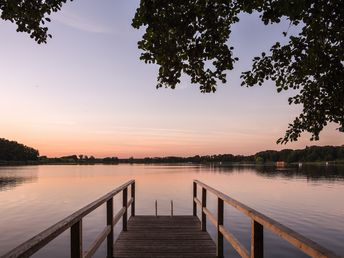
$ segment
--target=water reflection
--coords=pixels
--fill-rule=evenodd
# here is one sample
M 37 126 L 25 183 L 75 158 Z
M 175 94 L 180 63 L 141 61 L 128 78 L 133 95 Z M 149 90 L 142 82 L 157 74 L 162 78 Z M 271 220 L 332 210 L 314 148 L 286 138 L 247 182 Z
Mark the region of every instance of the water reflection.
M 31 183 L 37 181 L 37 171 L 38 170 L 33 167 L 31 167 L 31 169 L 27 167 L 0 167 L 0 192 L 3 191 L 11 190 L 13 188 L 26 183 Z
M 175 215 L 192 215 L 192 180 L 197 179 L 291 228 L 343 256 L 344 228 L 344 205 L 342 198 L 344 191 L 344 166 L 307 166 L 286 168 L 282 170 L 271 166 L 212 166 L 192 164 L 174 164 L 136 165 L 121 164 L 116 166 L 106 165 L 86 166 L 82 165 L 34 166 L 0 168 L 0 178 L 10 183 L 12 177 L 16 178 L 14 184 L 7 183 L 7 191 L 0 191 L 0 233 L 0 255 L 43 230 L 130 179 L 136 179 L 136 210 L 138 215 L 154 215 L 154 202 L 158 199 L 160 215 L 170 215 L 169 202 L 173 199 Z M 225 206 L 225 224 L 248 250 L 250 246 L 250 220 L 234 208 Z M 83 232 L 85 248 L 91 244 L 107 222 L 104 204 L 85 218 Z M 277 257 L 284 258 L 291 257 L 304 258 L 302 254 L 285 241 L 280 239 L 266 230 L 266 257 Z M 37 253 L 34 257 L 68 257 L 69 232 L 66 232 Z M 209 192 L 207 204 L 209 210 L 216 215 L 217 199 Z M 114 201 L 115 212 L 122 207 L 122 196 L 118 195 Z M 225 250 L 228 257 L 237 257 L 234 251 L 227 245 Z M 209 232 L 215 240 L 217 230 L 211 226 L 209 221 Z M 106 252 L 105 246 L 94 257 L 104 257 Z M 114 232 L 119 233 L 119 226 Z
M 278 168 L 274 166 L 264 166 L 244 165 L 240 166 L 226 165 L 221 166 L 210 166 L 214 172 L 227 173 L 245 171 L 249 170 L 259 175 L 268 178 L 280 177 L 278 178 L 303 178 L 312 181 L 332 182 L 335 181 L 344 181 L 344 165 L 327 165 L 329 166 L 321 165 L 304 165 L 300 167 L 295 165 L 282 168 Z

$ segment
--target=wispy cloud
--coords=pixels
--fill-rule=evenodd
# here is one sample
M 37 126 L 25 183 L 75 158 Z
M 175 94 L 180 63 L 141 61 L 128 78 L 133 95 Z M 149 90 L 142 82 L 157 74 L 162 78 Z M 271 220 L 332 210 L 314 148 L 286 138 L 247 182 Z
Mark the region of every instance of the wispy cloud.
M 217 138 L 222 139 L 225 137 L 232 137 L 236 138 L 241 137 L 249 137 L 257 133 L 253 130 L 241 130 L 233 128 L 233 129 L 229 131 L 209 130 L 192 130 L 172 128 L 145 127 L 119 126 L 112 126 L 108 127 L 104 126 L 105 129 L 100 130 L 96 128 L 90 129 L 90 133 L 101 135 L 115 135 L 113 134 L 121 135 L 125 135 L 147 137 L 151 137 L 174 138 L 183 139 L 185 140 L 198 138 L 215 140 Z
M 87 18 L 75 13 L 68 10 L 66 10 L 53 14 L 52 19 L 54 21 L 56 21 L 62 24 L 75 29 L 87 32 L 94 33 L 107 34 L 111 34 L 113 33 L 113 29 L 101 24 L 98 22 Z

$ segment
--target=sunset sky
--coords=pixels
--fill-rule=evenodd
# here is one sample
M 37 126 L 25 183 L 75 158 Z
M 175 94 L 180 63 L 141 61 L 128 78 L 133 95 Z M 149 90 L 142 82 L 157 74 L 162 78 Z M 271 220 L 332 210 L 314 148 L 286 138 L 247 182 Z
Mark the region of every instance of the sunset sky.
M 0 20 L 0 74 L 0 137 L 20 142 L 38 149 L 41 155 L 58 156 L 73 154 L 93 155 L 97 157 L 112 156 L 125 157 L 166 156 L 170 155 L 187 156 L 199 154 L 231 153 L 236 154 L 253 154 L 258 151 L 267 149 L 302 148 L 312 145 L 344 145 L 344 134 L 335 130 L 338 126 L 331 124 L 320 134 L 321 140 L 317 142 L 309 141 L 310 135 L 306 134 L 296 143 L 284 145 L 276 145 L 276 140 L 283 136 L 288 124 L 301 112 L 301 107 L 288 105 L 287 99 L 293 92 L 277 93 L 272 83 L 266 83 L 262 87 L 246 88 L 240 86 L 240 73 L 249 69 L 253 57 L 263 51 L 267 51 L 275 41 L 285 41 L 281 32 L 288 29 L 289 23 L 285 22 L 272 26 L 265 26 L 258 20 L 257 15 L 243 16 L 240 22 L 233 27 L 231 41 L 235 48 L 235 53 L 240 59 L 234 70 L 228 74 L 228 83 L 219 86 L 216 94 L 201 94 L 197 85 L 191 85 L 187 76 L 177 89 L 156 89 L 157 66 L 146 64 L 139 60 L 140 52 L 137 47 L 137 43 L 144 31 L 131 28 L 131 20 L 140 1 L 84 0 L 76 0 L 66 4 L 59 13 L 53 15 L 48 29 L 53 36 L 46 45 L 39 45 L 26 34 L 16 32 L 16 27 L 8 22 Z M 289 28 L 291 34 L 297 28 Z

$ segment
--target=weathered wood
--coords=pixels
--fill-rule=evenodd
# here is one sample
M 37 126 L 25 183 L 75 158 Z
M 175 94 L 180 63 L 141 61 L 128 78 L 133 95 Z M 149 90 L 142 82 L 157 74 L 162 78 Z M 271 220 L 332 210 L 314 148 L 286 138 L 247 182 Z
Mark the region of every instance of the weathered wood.
M 215 227 L 217 227 L 217 220 L 215 216 L 209 211 L 211 210 L 209 210 L 205 207 L 202 209 L 203 211 L 206 215 L 206 216 Z
M 83 252 L 82 243 L 83 245 L 82 236 L 82 220 L 80 220 L 73 225 L 72 224 L 71 231 L 71 253 L 71 257 L 76 258 L 82 258 L 83 256 Z
M 122 191 L 122 190 L 130 185 L 136 181 L 131 180 L 118 187 L 91 203 L 67 217 L 45 230 L 35 236 L 27 241 L 18 246 L 2 256 L 2 258 L 23 257 L 27 257 L 32 255 L 47 244 L 69 228 L 84 217 L 100 206 L 106 202 L 111 198 Z
M 121 232 L 114 246 L 114 257 L 200 257 L 215 257 L 215 244 L 210 237 L 208 233 L 200 230 L 200 220 L 195 216 L 136 216 L 130 218 L 128 222 L 128 231 Z
M 203 208 L 207 207 L 206 206 L 207 194 L 206 196 L 207 192 L 206 188 L 203 187 L 202 190 L 202 208 L 201 212 L 202 214 L 201 227 L 202 231 L 206 231 L 206 213 L 205 213 Z
M 131 207 L 129 206 L 132 205 L 134 201 L 133 197 L 132 199 L 131 197 L 127 203 L 127 208 Z
M 232 246 L 239 254 L 240 256 L 245 258 L 249 258 L 249 256 L 248 252 L 244 246 L 234 237 L 234 235 L 229 232 L 221 225 L 220 227 L 219 225 L 219 230 L 223 236 Z
M 220 233 L 220 226 L 223 226 L 224 220 L 224 203 L 222 199 L 218 198 L 218 207 L 217 226 L 217 237 L 216 250 L 217 257 L 221 258 L 224 257 L 224 246 L 223 235 L 221 231 Z
M 122 218 L 124 213 L 125 213 L 125 207 L 122 207 L 118 212 L 113 219 L 113 225 L 116 225 L 118 221 Z
M 201 187 L 206 189 L 210 192 L 214 194 L 225 202 L 243 213 L 263 226 L 287 241 L 308 255 L 312 257 L 340 257 L 333 252 L 313 241 L 303 236 L 291 229 L 270 218 L 255 210 L 243 204 L 215 189 L 197 180 L 193 181 Z
M 127 193 L 127 188 L 123 189 L 123 202 L 122 202 L 124 209 L 125 207 L 125 212 L 123 213 L 122 220 L 122 226 L 123 224 L 122 229 L 123 231 L 127 231 L 127 206 L 128 202 L 127 198 L 128 200 Z
M 107 201 L 107 224 L 109 228 L 110 226 L 110 231 L 108 235 L 107 236 L 107 258 L 112 257 L 113 251 L 114 234 L 113 229 L 114 225 L 113 216 L 113 198 L 111 198 L 111 199 Z
M 131 197 L 133 201 L 132 203 L 131 210 L 131 216 L 135 216 L 135 183 L 134 181 L 131 185 Z
M 201 210 L 202 208 L 202 204 L 200 200 L 196 197 L 194 197 L 194 203 L 199 206 L 200 206 Z
M 143 253 L 145 254 L 140 254 L 139 258 L 150 258 L 154 257 L 165 258 L 218 258 L 214 255 L 205 253 L 200 253 L 176 254 L 156 253 Z M 129 258 L 133 257 L 136 258 L 138 257 L 136 253 L 121 253 L 115 258 Z
M 91 245 L 88 251 L 84 253 L 84 258 L 91 258 L 94 254 L 105 239 L 110 233 L 111 235 L 111 225 L 107 225 L 103 231 L 97 236 L 95 240 Z M 111 257 L 112 257 L 112 254 L 108 255 L 106 256 Z M 113 251 L 113 244 L 112 242 L 112 246 L 111 250 Z M 109 250 L 108 248 L 107 250 Z
M 251 234 L 251 258 L 263 258 L 264 256 L 263 234 L 263 226 L 257 222 L 253 220 L 252 219 Z
M 157 200 L 155 200 L 155 214 L 156 218 L 158 215 L 158 211 L 156 210 L 158 210 L 157 205 Z
M 166 232 L 155 231 L 153 232 L 150 231 L 146 232 L 143 230 L 132 232 L 131 233 L 130 229 L 126 232 L 130 232 L 130 236 L 129 236 L 123 232 L 122 231 L 121 239 L 129 241 L 130 239 L 134 238 L 138 240 L 144 240 L 148 238 L 151 239 L 162 239 L 171 241 L 178 240 L 182 241 L 183 240 L 195 239 L 200 240 L 205 240 L 209 239 L 208 233 L 207 235 L 206 232 L 201 232 L 203 231 L 198 232 L 195 230 L 185 230 L 187 231 L 179 230 L 173 230 L 173 234 L 166 234 Z
M 193 216 L 197 216 L 197 205 L 195 201 L 195 197 L 197 200 L 197 186 L 196 182 L 193 182 Z

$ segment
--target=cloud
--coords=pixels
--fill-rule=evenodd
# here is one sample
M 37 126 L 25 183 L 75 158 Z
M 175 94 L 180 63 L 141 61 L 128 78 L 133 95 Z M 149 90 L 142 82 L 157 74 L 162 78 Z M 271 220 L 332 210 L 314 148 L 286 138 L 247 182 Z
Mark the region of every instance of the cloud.
M 107 129 L 90 129 L 90 133 L 101 135 L 125 135 L 145 137 L 175 138 L 187 140 L 190 139 L 199 138 L 206 139 L 210 138 L 214 140 L 217 138 L 222 139 L 226 137 L 236 137 L 234 138 L 242 137 L 246 137 L 251 136 L 256 134 L 255 130 L 239 130 L 232 129 L 231 131 L 205 130 L 193 130 L 170 128 L 148 127 L 115 126 L 106 127 L 105 125 L 102 127 Z
M 56 13 L 52 16 L 52 20 L 60 23 L 69 27 L 79 30 L 92 33 L 107 34 L 112 34 L 113 32 L 114 31 L 110 28 L 85 17 L 83 17 L 78 14 L 74 13 L 70 11 L 65 10 L 58 13 Z

